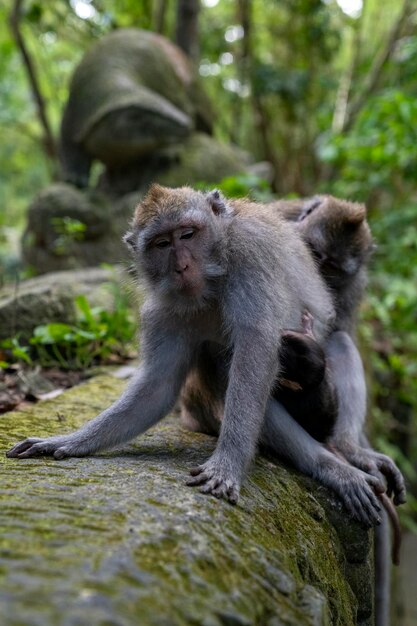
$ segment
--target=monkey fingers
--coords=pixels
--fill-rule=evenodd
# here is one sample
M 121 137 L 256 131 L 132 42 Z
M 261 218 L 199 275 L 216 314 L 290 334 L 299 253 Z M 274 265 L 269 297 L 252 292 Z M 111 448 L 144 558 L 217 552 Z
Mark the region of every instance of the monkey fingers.
M 23 454 L 29 451 L 33 446 L 35 444 L 44 441 L 40 438 L 28 438 L 13 446 L 13 447 L 6 452 L 6 457 L 11 458 L 18 458 Z
M 17 444 L 6 453 L 7 458 L 19 458 L 21 459 L 48 455 L 52 456 L 56 459 L 61 459 L 70 456 L 82 456 L 88 452 L 83 452 L 80 446 L 71 445 L 70 436 L 57 436 L 45 439 L 39 438 L 28 438 Z
M 394 502 L 397 506 L 406 502 L 406 491 L 405 482 L 402 474 L 392 459 L 388 456 L 370 449 L 351 445 L 347 446 L 339 445 L 338 448 L 346 459 L 354 466 L 368 473 L 377 477 L 383 476 L 387 484 L 387 494 L 389 497 L 394 496 Z
M 368 527 L 379 525 L 381 521 L 380 515 L 381 507 L 377 494 L 385 492 L 385 486 L 375 477 L 345 463 L 341 462 L 336 462 L 323 461 L 316 469 L 317 472 L 316 477 L 321 483 L 331 488 L 339 497 L 352 516 L 363 524 Z
M 406 503 L 406 490 L 404 478 L 402 474 L 394 462 L 388 456 L 378 453 L 372 452 L 375 458 L 375 462 L 379 471 L 383 474 L 387 481 L 387 493 L 390 498 L 393 494 L 394 505 L 398 505 Z
M 187 481 L 187 485 L 192 486 L 200 486 L 200 493 L 211 494 L 218 498 L 223 498 L 234 504 L 238 502 L 240 485 L 237 479 L 230 475 L 230 470 L 228 471 L 221 467 L 221 463 L 210 459 L 206 463 L 190 470 L 192 477 Z

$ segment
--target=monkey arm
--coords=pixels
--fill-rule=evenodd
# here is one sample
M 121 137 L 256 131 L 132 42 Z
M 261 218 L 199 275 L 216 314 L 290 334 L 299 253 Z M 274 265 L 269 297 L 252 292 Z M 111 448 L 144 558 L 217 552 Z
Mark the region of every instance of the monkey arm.
M 145 431 L 166 415 L 175 403 L 189 366 L 190 358 L 190 346 L 179 336 L 170 335 L 162 330 L 154 336 L 144 336 L 144 361 L 120 398 L 111 406 L 78 430 L 70 434 L 43 439 L 29 438 L 15 445 L 6 455 L 10 457 L 24 458 L 41 455 L 52 455 L 58 459 L 70 456 L 84 456 L 125 442 Z
M 366 388 L 365 377 L 361 358 L 356 346 L 351 337 L 346 332 L 338 331 L 331 334 L 325 346 L 326 357 L 338 398 L 338 412 L 333 434 L 330 444 L 342 453 L 345 458 L 353 465 L 386 481 L 389 494 L 394 494 L 394 503 L 399 504 L 405 502 L 406 489 L 403 476 L 394 462 L 387 456 L 372 450 L 363 434 L 366 414 Z
M 382 482 L 376 477 L 366 473 L 344 462 L 307 433 L 287 412 L 281 404 L 271 397 L 267 405 L 260 443 L 282 459 L 290 463 L 299 471 L 315 479 L 336 493 L 352 516 L 367 526 L 372 526 L 381 522 L 381 507 L 377 497 L 374 492 L 382 493 L 385 488 Z
M 200 491 L 229 499 L 233 503 L 237 501 L 241 482 L 245 471 L 254 456 L 262 424 L 265 408 L 277 369 L 276 346 L 258 330 L 242 328 L 235 342 L 229 374 L 229 382 L 226 394 L 224 417 L 222 421 L 218 443 L 215 451 L 209 461 L 191 471 L 193 478 L 187 482 L 191 485 L 203 485 Z

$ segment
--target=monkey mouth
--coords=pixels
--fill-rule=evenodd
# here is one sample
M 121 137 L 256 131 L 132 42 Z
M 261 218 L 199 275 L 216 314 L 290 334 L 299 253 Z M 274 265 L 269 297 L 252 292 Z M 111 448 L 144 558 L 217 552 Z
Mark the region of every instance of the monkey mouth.
M 191 297 L 196 297 L 200 296 L 203 290 L 203 286 L 201 281 L 190 279 L 179 278 L 176 282 L 176 286 L 180 293 L 186 296 Z

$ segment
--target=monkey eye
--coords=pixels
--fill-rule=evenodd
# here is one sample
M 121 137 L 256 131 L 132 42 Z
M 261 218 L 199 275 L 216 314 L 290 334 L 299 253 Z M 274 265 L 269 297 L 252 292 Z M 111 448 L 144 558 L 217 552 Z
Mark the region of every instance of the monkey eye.
M 181 233 L 180 239 L 190 239 L 194 236 L 195 232 L 194 230 L 188 230 L 190 231 L 185 231 L 182 235 Z
M 170 247 L 170 240 L 168 239 L 161 239 L 154 242 L 155 247 L 162 249 L 163 248 L 167 248 L 169 245 Z

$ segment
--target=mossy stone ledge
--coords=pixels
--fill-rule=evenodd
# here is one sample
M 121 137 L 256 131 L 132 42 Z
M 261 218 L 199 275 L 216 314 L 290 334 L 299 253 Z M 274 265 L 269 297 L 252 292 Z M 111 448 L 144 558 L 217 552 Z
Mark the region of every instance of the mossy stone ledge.
M 96 457 L 56 461 L 47 458 L 24 460 L 0 458 L 0 613 L 2 626 L 181 626 L 190 625 L 213 626 L 343 626 L 372 624 L 370 534 L 351 520 L 327 490 L 267 458 L 259 457 L 246 481 L 237 507 L 204 495 L 184 484 L 190 467 L 204 460 L 214 448 L 215 439 L 183 430 L 177 417 L 170 417 L 132 443 Z M 116 399 L 126 383 L 109 375 L 102 375 L 53 399 L 0 416 L 0 444 L 3 452 L 20 438 L 65 432 L 78 427 Z

